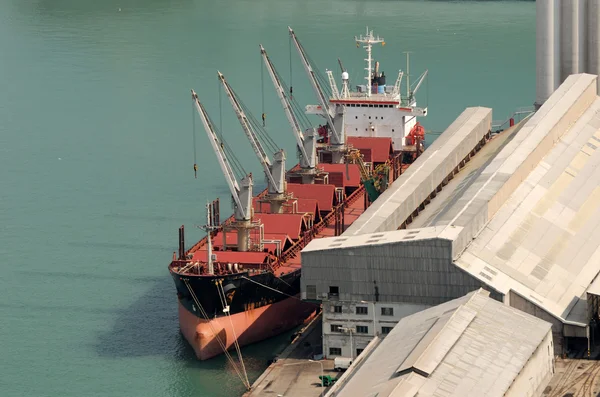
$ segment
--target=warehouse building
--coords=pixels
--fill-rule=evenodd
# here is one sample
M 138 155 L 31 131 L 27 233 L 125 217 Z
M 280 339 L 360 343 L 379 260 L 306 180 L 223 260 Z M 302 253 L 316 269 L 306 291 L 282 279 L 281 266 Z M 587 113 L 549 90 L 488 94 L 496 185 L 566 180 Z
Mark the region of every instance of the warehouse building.
M 371 342 L 362 354 L 327 393 L 326 397 L 410 397 L 414 396 L 473 397 L 506 397 L 541 396 L 554 372 L 551 324 L 489 298 L 487 292 L 481 289 L 462 297 L 425 310 L 402 319 L 385 339 L 378 337 Z
M 597 76 L 581 74 L 570 76 L 531 118 L 517 128 L 487 141 L 492 111 L 484 108 L 468 108 L 409 169 L 339 237 L 313 240 L 302 252 L 302 293 L 304 299 L 322 301 L 324 310 L 324 354 L 349 356 L 350 341 L 359 328 L 371 338 L 381 332 L 383 308 L 394 304 L 401 316 L 457 298 L 481 287 L 489 291 L 491 297 L 552 323 L 555 354 L 564 353 L 565 342 L 589 344 L 590 324 L 597 321 L 599 305 L 588 305 L 588 295 L 597 296 L 600 288 L 587 291 L 600 271 L 600 148 L 600 99 L 597 94 Z M 364 315 L 356 322 L 356 310 L 364 305 L 380 318 Z M 344 307 L 355 314 L 343 316 Z

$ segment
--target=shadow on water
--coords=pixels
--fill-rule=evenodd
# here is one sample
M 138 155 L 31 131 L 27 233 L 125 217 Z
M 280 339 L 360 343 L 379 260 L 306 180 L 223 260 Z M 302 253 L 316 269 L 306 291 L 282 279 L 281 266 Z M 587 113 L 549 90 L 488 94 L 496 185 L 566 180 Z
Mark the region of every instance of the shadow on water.
M 111 357 L 133 357 L 157 355 L 161 355 L 186 358 L 187 354 L 183 348 L 184 342 L 180 335 L 178 327 L 176 298 L 175 289 L 168 274 L 153 282 L 148 290 L 136 301 L 128 307 L 116 313 L 112 329 L 99 335 L 96 345 L 96 351 L 100 356 Z
M 177 300 L 175 288 L 169 275 L 165 274 L 164 278 L 154 281 L 146 293 L 131 305 L 123 310 L 116 311 L 112 329 L 99 335 L 96 344 L 96 351 L 100 356 L 109 357 L 132 357 L 161 355 L 188 362 L 190 366 L 200 368 L 209 367 L 214 368 L 215 364 L 225 363 L 226 358 L 222 356 L 203 362 L 197 360 L 192 349 L 182 336 L 179 330 L 177 311 Z M 289 344 L 291 331 L 274 338 L 245 347 L 242 352 L 251 365 L 263 368 L 272 356 Z

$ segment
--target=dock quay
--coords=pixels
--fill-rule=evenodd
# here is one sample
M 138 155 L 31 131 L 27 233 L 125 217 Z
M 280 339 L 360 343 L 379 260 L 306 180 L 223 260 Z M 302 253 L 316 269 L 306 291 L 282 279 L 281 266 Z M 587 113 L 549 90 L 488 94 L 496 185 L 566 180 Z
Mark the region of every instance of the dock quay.
M 319 375 L 329 375 L 334 378 L 337 373 L 333 369 L 333 360 L 316 360 L 321 355 L 322 337 L 322 318 L 320 313 L 312 321 L 299 331 L 298 335 L 286 349 L 282 351 L 257 380 L 253 384 L 251 390 L 245 393 L 242 397 L 277 396 L 294 397 L 315 397 L 325 395 L 328 389 L 320 386 Z

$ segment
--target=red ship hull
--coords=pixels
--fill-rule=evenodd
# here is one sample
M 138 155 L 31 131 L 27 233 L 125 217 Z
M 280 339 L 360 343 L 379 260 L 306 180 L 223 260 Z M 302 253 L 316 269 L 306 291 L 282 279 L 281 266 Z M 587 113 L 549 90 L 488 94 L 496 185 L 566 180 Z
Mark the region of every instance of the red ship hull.
M 311 318 L 318 308 L 315 304 L 304 302 L 296 298 L 288 298 L 276 303 L 228 316 L 223 316 L 207 321 L 191 313 L 179 302 L 178 306 L 180 329 L 185 338 L 193 348 L 198 359 L 205 360 L 223 353 L 222 343 L 227 350 L 233 349 L 236 338 L 240 346 L 251 344 L 282 333 L 299 325 Z

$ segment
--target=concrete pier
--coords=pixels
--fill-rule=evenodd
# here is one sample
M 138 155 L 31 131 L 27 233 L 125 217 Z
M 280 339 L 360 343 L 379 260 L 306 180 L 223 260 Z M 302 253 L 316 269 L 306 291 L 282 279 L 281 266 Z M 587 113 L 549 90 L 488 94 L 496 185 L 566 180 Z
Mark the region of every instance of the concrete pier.
M 324 395 L 328 389 L 320 386 L 319 375 L 330 375 L 333 379 L 339 374 L 333 370 L 333 360 L 312 360 L 321 349 L 322 322 L 320 314 L 305 328 L 300 336 L 293 341 L 253 384 L 251 390 L 242 397 L 285 397 L 316 397 Z

